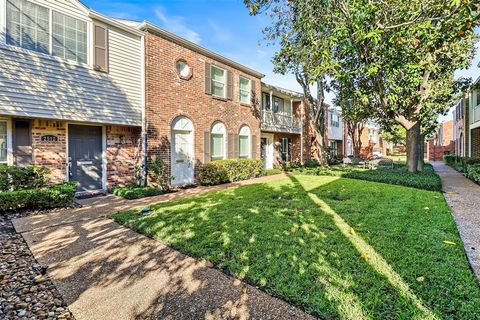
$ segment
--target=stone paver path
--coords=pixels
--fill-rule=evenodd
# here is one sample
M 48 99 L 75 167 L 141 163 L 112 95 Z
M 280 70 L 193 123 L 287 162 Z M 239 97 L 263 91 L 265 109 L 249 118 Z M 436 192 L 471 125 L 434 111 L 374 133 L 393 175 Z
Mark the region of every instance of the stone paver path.
M 438 173 L 442 180 L 443 189 L 445 198 L 448 204 L 451 208 L 461 236 L 464 243 L 466 251 L 470 264 L 480 282 L 480 186 L 474 183 L 455 170 L 441 162 L 432 162 L 434 169 Z
M 88 319 L 131 319 L 135 318 L 164 319 L 309 319 L 313 318 L 298 309 L 255 288 L 229 276 L 203 262 L 184 255 L 158 242 L 119 225 L 106 217 L 109 213 L 145 205 L 245 184 L 264 182 L 282 177 L 274 176 L 223 186 L 191 189 L 168 195 L 135 201 L 126 201 L 110 196 L 88 201 L 83 208 L 62 211 L 45 215 L 14 220 L 15 229 L 22 234 L 39 263 L 49 266 L 48 272 L 77 320 Z

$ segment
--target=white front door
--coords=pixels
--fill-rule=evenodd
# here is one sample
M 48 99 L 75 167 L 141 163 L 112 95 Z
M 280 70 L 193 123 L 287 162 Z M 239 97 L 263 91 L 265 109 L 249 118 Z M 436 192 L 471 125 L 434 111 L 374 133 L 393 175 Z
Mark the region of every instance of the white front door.
M 274 165 L 274 152 L 273 139 L 273 135 L 267 134 L 262 134 L 261 139 L 261 154 L 265 169 L 273 169 Z
M 172 175 L 174 178 L 172 184 L 175 185 L 188 185 L 194 183 L 194 144 L 193 131 L 184 131 L 172 130 Z

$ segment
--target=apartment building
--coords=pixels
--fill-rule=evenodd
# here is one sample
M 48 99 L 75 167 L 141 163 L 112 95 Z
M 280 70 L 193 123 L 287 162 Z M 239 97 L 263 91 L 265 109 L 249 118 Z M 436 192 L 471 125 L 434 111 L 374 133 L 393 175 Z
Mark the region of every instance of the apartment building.
M 360 135 L 361 144 L 361 148 L 359 156 L 364 159 L 370 159 L 374 157 L 385 156 L 387 153 L 387 142 L 382 138 L 381 133 L 381 127 L 374 121 L 369 120 L 366 123 Z M 345 127 L 345 156 L 354 156 L 354 150 L 352 140 Z
M 480 158 L 480 76 L 472 86 L 468 94 L 468 105 L 469 107 L 466 113 L 465 121 L 467 129 L 467 134 L 466 139 L 468 142 L 468 155 L 472 157 Z
M 468 94 L 462 94 L 460 98 L 456 102 L 452 113 L 453 119 L 453 131 L 454 153 L 457 155 L 462 157 L 467 156 L 468 152 L 468 142 L 469 138 L 468 122 L 469 98 L 470 98 Z
M 144 107 L 144 62 L 143 32 L 99 14 L 75 0 L 0 0 L 0 60 L 2 65 L 0 79 L 0 162 L 12 165 L 35 165 L 50 168 L 55 181 L 74 180 L 79 182 L 79 191 L 105 190 L 113 185 L 129 183 L 135 180 L 137 166 L 141 165 L 142 111 Z
M 336 108 L 332 107 L 328 107 L 326 116 L 327 120 L 328 140 L 328 146 L 331 159 L 343 159 L 344 150 L 343 146 L 344 140 L 344 125 L 341 111 Z
M 428 141 L 427 157 L 429 161 L 439 161 L 443 160 L 444 155 L 449 154 L 454 154 L 456 149 L 455 142 L 455 133 L 454 120 L 449 120 L 441 123 L 434 137 Z

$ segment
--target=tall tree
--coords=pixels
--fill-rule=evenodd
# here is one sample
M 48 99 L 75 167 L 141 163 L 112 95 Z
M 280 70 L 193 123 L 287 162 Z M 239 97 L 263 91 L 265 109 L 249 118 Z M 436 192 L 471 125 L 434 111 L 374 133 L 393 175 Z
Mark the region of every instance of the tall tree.
M 473 30 L 480 22 L 478 0 L 387 0 L 245 0 L 253 15 L 268 10 L 274 18 L 272 25 L 267 31 L 271 38 L 279 40 L 280 48 L 274 59 L 275 64 L 304 62 L 310 78 L 329 76 L 341 86 L 358 78 L 372 86 L 357 86 L 354 92 L 362 101 L 366 101 L 378 111 L 377 118 L 386 117 L 406 129 L 408 168 L 412 173 L 422 168 L 423 159 L 420 155 L 423 143 L 422 124 L 431 122 L 431 116 L 442 112 L 451 97 L 454 71 L 470 64 L 474 54 L 476 37 Z M 292 55 L 298 59 L 292 60 Z

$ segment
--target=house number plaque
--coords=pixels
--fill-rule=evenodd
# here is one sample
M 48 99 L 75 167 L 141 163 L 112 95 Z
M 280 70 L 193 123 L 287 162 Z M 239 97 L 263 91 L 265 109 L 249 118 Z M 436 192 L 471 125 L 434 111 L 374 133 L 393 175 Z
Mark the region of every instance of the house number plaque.
M 43 135 L 45 136 L 41 136 L 41 141 L 49 142 L 58 141 L 58 137 L 53 135 Z

